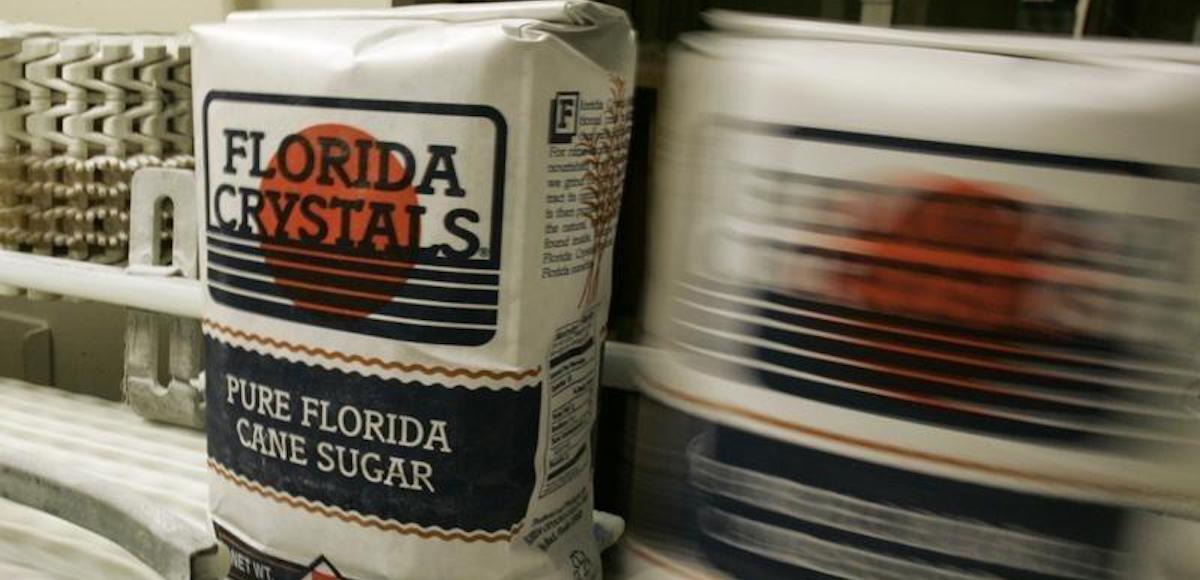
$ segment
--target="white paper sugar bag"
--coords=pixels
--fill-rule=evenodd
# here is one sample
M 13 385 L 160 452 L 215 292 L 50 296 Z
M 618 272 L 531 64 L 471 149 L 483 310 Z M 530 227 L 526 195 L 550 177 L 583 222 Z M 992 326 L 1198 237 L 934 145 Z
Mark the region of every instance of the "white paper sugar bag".
M 228 23 L 194 29 L 197 161 L 206 237 L 204 256 L 207 401 L 213 516 L 218 536 L 233 549 L 233 578 L 257 578 L 588 579 L 599 578 L 599 558 L 592 539 L 591 446 L 598 369 L 608 304 L 612 246 L 629 137 L 635 42 L 624 13 L 598 4 L 571 1 L 233 16 Z
M 660 296 L 648 327 L 673 354 L 646 372 L 646 391 L 686 410 L 800 445 L 905 469 L 1050 496 L 1149 508 L 1193 516 L 1200 513 L 1198 370 L 1200 235 L 1200 80 L 1195 49 L 1176 53 L 1146 47 L 1048 42 L 1044 49 L 988 36 L 976 45 L 964 34 L 896 38 L 813 28 L 789 35 L 748 27 L 687 37 L 671 62 L 699 72 L 669 85 L 664 110 L 688 111 L 671 117 L 657 171 L 665 178 L 657 224 L 678 230 L 655 253 L 668 274 L 652 286 Z

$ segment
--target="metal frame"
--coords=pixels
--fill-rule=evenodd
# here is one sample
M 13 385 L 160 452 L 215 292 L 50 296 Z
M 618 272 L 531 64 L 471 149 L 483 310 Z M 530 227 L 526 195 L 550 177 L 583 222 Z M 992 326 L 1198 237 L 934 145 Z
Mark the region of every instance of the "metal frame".
M 191 318 L 199 318 L 201 314 L 202 292 L 199 281 L 179 278 L 138 276 L 132 274 L 122 267 L 70 260 L 4 250 L 0 250 L 0 284 L 43 292 Z
M 128 404 L 139 414 L 148 418 L 194 428 L 204 428 L 205 405 L 200 375 L 202 371 L 202 337 L 198 316 L 186 317 L 136 308 L 128 310 L 125 337 L 124 390 Z M 175 276 L 190 280 L 198 279 L 198 227 L 195 219 L 196 205 L 194 171 L 175 169 L 143 169 L 134 175 L 131 191 L 129 266 L 125 269 L 132 279 L 162 280 Z M 171 201 L 174 214 L 188 219 L 172 219 L 171 253 L 169 260 L 161 256 L 163 235 L 161 214 L 166 201 Z M 165 330 L 169 333 L 168 383 L 159 383 L 161 333 Z

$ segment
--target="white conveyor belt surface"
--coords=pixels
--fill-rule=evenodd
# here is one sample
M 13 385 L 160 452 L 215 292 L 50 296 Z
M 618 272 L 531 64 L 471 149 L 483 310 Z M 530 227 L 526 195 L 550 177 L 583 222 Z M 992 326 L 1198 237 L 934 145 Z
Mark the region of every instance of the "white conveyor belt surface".
M 149 506 L 182 525 L 209 535 L 204 433 L 147 422 L 122 404 L 0 377 L 0 464 L 33 464 L 65 467 L 82 482 L 92 482 L 106 493 L 114 493 Z M 50 515 L 6 500 L 0 500 L 0 578 L 123 579 L 162 578 L 155 572 L 118 545 L 94 533 Z
M 0 578 L 27 580 L 71 580 L 88 579 L 157 580 L 162 577 L 121 547 L 103 537 L 46 513 L 0 498 Z

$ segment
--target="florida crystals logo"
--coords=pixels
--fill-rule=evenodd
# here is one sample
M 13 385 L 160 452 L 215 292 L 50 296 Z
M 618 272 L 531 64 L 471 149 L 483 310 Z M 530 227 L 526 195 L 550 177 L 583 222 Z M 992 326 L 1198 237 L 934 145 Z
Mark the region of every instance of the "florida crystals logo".
M 216 92 L 206 98 L 204 113 L 207 263 L 210 296 L 218 302 L 239 309 L 306 324 L 395 339 L 436 344 L 481 345 L 493 338 L 497 324 L 506 127 L 502 116 L 491 107 Z

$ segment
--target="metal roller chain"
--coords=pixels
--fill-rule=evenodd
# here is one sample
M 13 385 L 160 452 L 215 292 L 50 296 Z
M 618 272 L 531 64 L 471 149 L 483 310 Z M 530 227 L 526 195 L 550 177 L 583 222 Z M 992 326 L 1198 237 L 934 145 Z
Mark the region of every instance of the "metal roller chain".
M 110 264 L 123 264 L 128 257 L 130 182 L 135 171 L 148 167 L 189 168 L 193 166 L 191 137 L 190 50 L 186 36 L 96 34 L 0 24 L 0 249 L 19 251 Z M 162 229 L 164 244 L 169 242 L 170 223 Z M 159 217 L 169 223 L 169 213 Z

